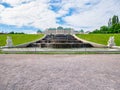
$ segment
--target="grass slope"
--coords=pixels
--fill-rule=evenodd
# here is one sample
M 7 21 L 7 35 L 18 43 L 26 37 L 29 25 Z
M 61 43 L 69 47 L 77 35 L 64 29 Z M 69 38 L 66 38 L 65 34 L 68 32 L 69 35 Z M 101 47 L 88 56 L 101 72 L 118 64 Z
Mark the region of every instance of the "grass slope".
M 41 34 L 1 34 L 0 37 L 0 46 L 5 46 L 6 42 L 7 36 L 11 36 L 13 41 L 13 44 L 16 45 L 17 45 L 29 42 L 36 40 L 43 37 L 45 35 Z
M 120 34 L 77 34 L 76 36 L 82 39 L 83 39 L 93 42 L 100 44 L 107 45 L 107 43 L 109 39 L 110 36 L 114 36 L 116 45 L 119 46 L 120 46 Z

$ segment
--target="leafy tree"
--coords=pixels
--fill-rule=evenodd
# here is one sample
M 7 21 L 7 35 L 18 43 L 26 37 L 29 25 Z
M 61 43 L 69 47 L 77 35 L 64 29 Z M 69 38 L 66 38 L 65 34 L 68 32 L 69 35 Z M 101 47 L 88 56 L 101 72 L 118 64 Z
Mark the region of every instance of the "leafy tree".
M 97 31 L 97 29 L 92 32 L 93 33 L 104 33 L 102 34 L 109 33 L 120 33 L 120 24 L 118 16 L 114 15 L 112 18 L 112 26 L 111 27 L 107 26 L 109 27 L 105 26 L 101 26 L 99 31 L 98 29 Z M 110 21 L 110 20 L 109 19 L 109 21 Z
M 16 32 L 12 31 L 7 34 L 26 34 L 23 32 Z
M 100 28 L 100 32 L 103 33 L 108 33 L 108 27 L 107 26 L 103 26 L 101 27 Z
M 120 31 L 119 32 L 120 27 L 120 23 L 118 23 L 113 25 L 111 26 L 113 27 L 109 28 L 109 32 L 114 33 L 119 33 Z
M 118 16 L 114 15 L 112 18 L 112 25 L 119 23 L 119 19 Z
M 113 33 L 113 27 L 110 27 L 108 31 L 108 33 Z
M 90 33 L 95 33 L 96 34 L 100 33 L 100 30 L 97 29 L 92 32 Z
M 118 24 L 115 24 L 114 31 L 114 33 L 119 33 L 120 25 L 120 23 L 116 23 Z
M 23 32 L 16 32 L 13 34 L 26 34 Z
M 10 31 L 12 32 L 9 32 L 9 34 L 14 34 L 14 31 Z
M 84 33 L 84 30 L 82 29 L 78 32 L 83 33 Z

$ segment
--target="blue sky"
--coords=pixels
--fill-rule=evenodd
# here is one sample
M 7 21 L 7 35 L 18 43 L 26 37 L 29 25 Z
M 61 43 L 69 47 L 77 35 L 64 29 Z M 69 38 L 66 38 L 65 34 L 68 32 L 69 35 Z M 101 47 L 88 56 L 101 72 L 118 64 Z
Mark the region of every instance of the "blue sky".
M 74 30 L 78 30 L 82 29 L 86 31 L 91 31 L 95 29 L 99 29 L 99 27 L 103 25 L 107 25 L 107 23 L 110 17 L 114 16 L 112 15 L 118 15 L 120 18 L 120 9 L 119 11 L 120 5 L 120 0 L 0 0 L 0 32 L 8 32 L 13 31 L 18 32 L 35 33 L 38 29 L 45 30 L 46 28 L 53 27 L 63 26 L 64 27 L 70 27 L 76 29 Z

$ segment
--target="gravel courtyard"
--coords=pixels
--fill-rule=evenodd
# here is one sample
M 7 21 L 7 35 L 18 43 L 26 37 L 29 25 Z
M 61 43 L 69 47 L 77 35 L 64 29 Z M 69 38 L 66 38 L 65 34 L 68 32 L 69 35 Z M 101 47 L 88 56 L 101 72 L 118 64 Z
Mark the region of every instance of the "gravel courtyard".
M 110 54 L 104 55 L 106 54 L 88 55 L 44 55 L 30 54 L 26 55 L 22 54 L 21 55 L 17 54 L 16 55 L 12 54 L 1 54 L 0 57 L 0 90 L 120 90 L 120 55 Z

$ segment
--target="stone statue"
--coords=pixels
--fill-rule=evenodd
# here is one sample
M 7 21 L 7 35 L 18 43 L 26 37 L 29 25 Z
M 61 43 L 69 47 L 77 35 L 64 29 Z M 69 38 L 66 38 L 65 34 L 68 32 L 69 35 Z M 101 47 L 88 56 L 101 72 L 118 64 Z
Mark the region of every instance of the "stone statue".
M 6 45 L 8 47 L 12 47 L 13 45 L 12 38 L 9 36 L 7 36 Z
M 115 36 L 111 36 L 108 41 L 108 45 L 107 46 L 111 48 L 113 46 L 115 46 L 114 37 Z

